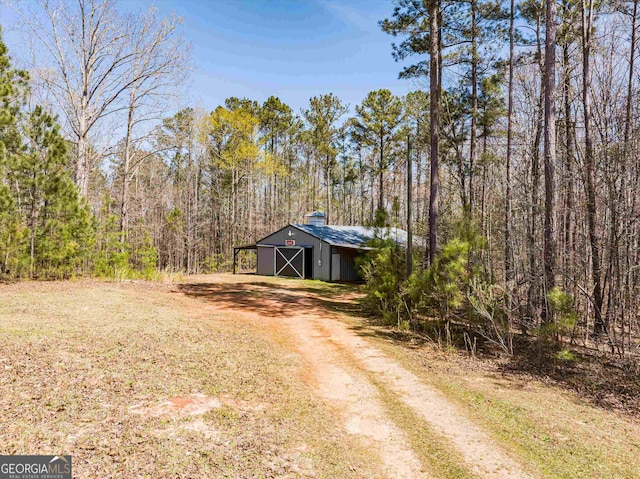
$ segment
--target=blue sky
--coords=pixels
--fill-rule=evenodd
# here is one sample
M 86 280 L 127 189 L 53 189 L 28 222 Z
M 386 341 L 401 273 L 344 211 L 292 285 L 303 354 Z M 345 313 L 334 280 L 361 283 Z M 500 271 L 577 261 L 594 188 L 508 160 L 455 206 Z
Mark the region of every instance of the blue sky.
M 310 97 L 332 91 L 353 109 L 372 89 L 387 88 L 397 95 L 405 94 L 416 86 L 410 81 L 397 79 L 401 67 L 391 56 L 393 38 L 382 32 L 377 22 L 393 13 L 393 0 L 160 0 L 153 2 L 165 16 L 175 12 L 183 18 L 182 33 L 192 45 L 194 65 L 189 91 L 193 101 L 198 101 L 205 109 L 212 109 L 230 96 L 247 97 L 263 102 L 269 95 L 277 95 L 297 112 L 306 106 Z M 20 51 L 18 36 L 11 33 L 12 15 L 0 8 L 0 21 L 8 31 L 5 36 L 12 56 L 18 58 L 27 53 Z M 153 3 L 142 0 L 120 1 L 121 9 L 134 10 L 145 9 Z

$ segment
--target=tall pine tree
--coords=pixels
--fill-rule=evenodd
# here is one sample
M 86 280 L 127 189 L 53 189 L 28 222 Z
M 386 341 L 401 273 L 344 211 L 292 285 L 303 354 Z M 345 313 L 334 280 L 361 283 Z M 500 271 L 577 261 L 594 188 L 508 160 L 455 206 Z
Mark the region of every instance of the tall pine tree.
M 30 277 L 58 278 L 73 275 L 80 267 L 85 266 L 93 249 L 95 239 L 93 222 L 87 206 L 81 201 L 68 169 L 68 145 L 60 133 L 60 128 L 55 118 L 38 105 L 28 116 L 23 126 L 24 138 L 24 145 L 13 170 L 9 172 L 22 215 L 29 231 L 28 252 Z
M 27 89 L 28 74 L 24 71 L 13 69 L 7 48 L 2 39 L 0 26 L 0 278 L 16 274 L 20 269 L 24 260 L 22 247 L 24 242 L 25 232 L 17 212 L 15 201 L 9 188 L 8 175 L 14 164 L 19 153 L 21 141 L 18 125 L 20 108 L 23 103 Z
M 68 277 L 80 269 L 84 272 L 88 271 L 95 240 L 93 220 L 87 206 L 80 201 L 68 167 L 68 146 L 61 134 L 56 119 L 39 106 L 27 115 L 23 110 L 28 92 L 28 73 L 12 68 L 6 45 L 0 40 L 0 276 L 16 278 L 24 275 L 27 270 L 29 277 Z

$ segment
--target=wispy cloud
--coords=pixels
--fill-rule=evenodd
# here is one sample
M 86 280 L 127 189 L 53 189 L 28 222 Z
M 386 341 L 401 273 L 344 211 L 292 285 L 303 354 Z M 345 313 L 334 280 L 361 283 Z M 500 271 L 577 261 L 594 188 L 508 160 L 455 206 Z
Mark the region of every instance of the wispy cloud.
M 326 0 L 318 0 L 318 4 L 326 10 L 345 23 L 350 25 L 360 31 L 371 31 L 376 29 L 379 19 L 377 14 L 341 2 Z

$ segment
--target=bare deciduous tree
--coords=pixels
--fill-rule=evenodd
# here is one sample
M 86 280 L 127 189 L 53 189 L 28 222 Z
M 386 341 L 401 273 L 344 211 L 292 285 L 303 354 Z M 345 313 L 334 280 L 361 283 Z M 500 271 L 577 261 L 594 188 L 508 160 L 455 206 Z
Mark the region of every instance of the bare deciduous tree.
M 176 30 L 181 20 L 177 17 L 173 16 L 168 19 L 158 19 L 156 8 L 151 8 L 147 13 L 136 18 L 132 28 L 133 56 L 129 66 L 128 79 L 126 132 L 120 153 L 122 162 L 121 172 L 122 176 L 120 223 L 121 241 L 125 241 L 128 222 L 128 191 L 131 178 L 139 164 L 150 156 L 148 152 L 137 153 L 149 138 L 149 131 L 143 128 L 150 121 L 159 122 L 166 111 L 168 103 L 175 94 L 177 86 L 184 81 L 188 70 L 188 47 Z
M 96 152 L 102 148 L 106 133 L 100 130 L 101 124 L 106 117 L 120 113 L 130 114 L 162 90 L 169 83 L 166 79 L 180 69 L 183 56 L 183 51 L 172 51 L 171 47 L 177 47 L 175 29 L 179 21 L 175 18 L 159 21 L 154 10 L 142 16 L 119 14 L 112 0 L 80 0 L 76 3 L 52 0 L 36 0 L 34 9 L 18 4 L 16 9 L 31 40 L 31 69 L 38 85 L 49 99 L 49 105 L 62 114 L 67 133 L 75 146 L 73 171 L 81 195 L 88 196 L 90 171 L 96 166 Z M 135 115 L 126 124 L 127 136 L 140 118 Z

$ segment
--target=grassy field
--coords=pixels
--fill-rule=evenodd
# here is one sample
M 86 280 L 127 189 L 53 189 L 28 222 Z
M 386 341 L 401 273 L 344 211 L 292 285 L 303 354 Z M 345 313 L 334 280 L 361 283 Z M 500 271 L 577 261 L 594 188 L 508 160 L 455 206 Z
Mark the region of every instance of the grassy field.
M 250 284 L 256 278 L 217 276 L 206 290 L 147 282 L 115 283 L 89 281 L 0 285 L 0 454 L 72 454 L 75 477 L 124 477 L 128 478 L 201 477 L 261 478 L 274 477 L 364 478 L 383 477 L 379 451 L 344 428 L 338 409 L 312 388 L 304 356 L 287 331 L 260 323 L 255 318 L 287 316 L 286 307 L 276 311 L 270 304 L 287 288 L 295 288 L 295 297 L 318 296 L 317 310 L 341 322 L 446 397 L 467 418 L 473 421 L 535 478 L 640 479 L 640 422 L 633 416 L 600 408 L 567 390 L 534 378 L 507 374 L 495 364 L 467 358 L 454 352 L 395 338 L 357 316 L 356 288 L 309 281 L 288 281 L 260 278 L 260 294 L 253 290 L 230 291 L 237 282 Z M 477 477 L 454 450 L 372 372 L 358 372 L 354 359 L 334 360 L 372 383 L 387 416 L 406 436 L 406 442 L 428 471 L 424 477 L 445 478 Z
M 172 477 L 375 477 L 377 459 L 335 423 L 333 411 L 312 395 L 301 380 L 299 359 L 275 340 L 260 335 L 235 322 L 233 316 L 201 311 L 162 286 L 83 282 L 75 283 L 27 283 L 0 287 L 0 402 L 0 454 L 73 454 L 74 477 L 147 477 L 151 478 Z M 167 405 L 176 398 L 195 399 L 211 409 L 197 415 Z M 208 402 L 195 394 L 213 398 Z

